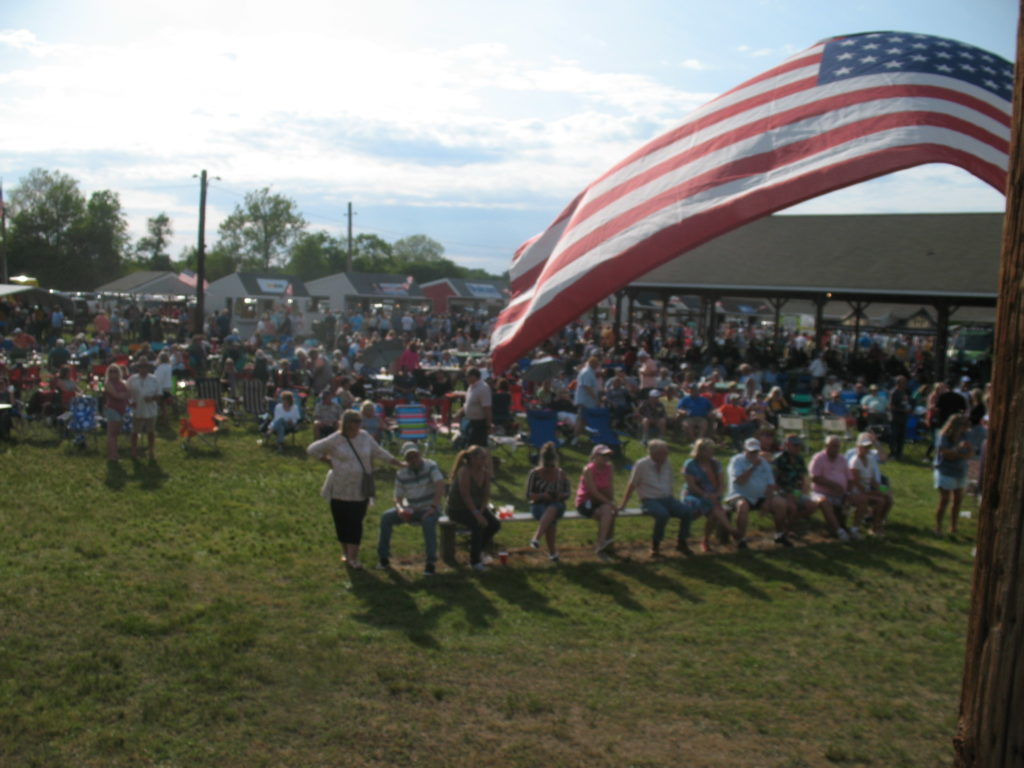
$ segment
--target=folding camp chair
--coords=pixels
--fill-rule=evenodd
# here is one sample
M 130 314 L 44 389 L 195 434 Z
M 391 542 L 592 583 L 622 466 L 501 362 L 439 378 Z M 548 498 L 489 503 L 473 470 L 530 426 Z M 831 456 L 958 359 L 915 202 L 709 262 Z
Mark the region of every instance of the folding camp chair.
M 850 435 L 848 425 L 846 419 L 841 417 L 832 417 L 824 416 L 821 421 L 822 431 L 825 438 L 831 435 L 838 435 L 842 441 L 846 442 L 850 439 Z
M 182 446 L 185 451 L 191 450 L 191 439 L 196 436 L 208 444 L 211 440 L 215 446 L 220 422 L 224 421 L 225 417 L 217 413 L 215 400 L 209 399 L 188 399 L 186 406 L 186 417 L 181 420 L 179 434 L 182 438 Z
M 557 447 L 559 443 L 557 433 L 557 413 L 552 410 L 544 410 L 532 409 L 527 411 L 527 423 L 529 431 L 527 442 L 531 450 L 531 462 L 535 462 L 541 447 L 548 442 L 554 442 Z
M 423 453 L 429 446 L 431 432 L 426 408 L 420 403 L 395 405 L 393 413 L 396 426 L 396 437 L 400 442 L 411 441 L 418 443 L 423 442 Z
M 625 445 L 629 440 L 612 427 L 610 411 L 606 408 L 587 408 L 583 411 L 585 428 L 593 443 L 606 445 L 611 448 L 616 456 L 621 456 Z
M 78 395 L 71 400 L 68 411 L 62 417 L 66 416 L 65 423 L 66 434 L 72 440 L 73 444 L 81 448 L 85 448 L 88 435 L 92 435 L 95 441 L 99 426 L 97 400 L 94 396 Z
M 814 411 L 814 397 L 809 393 L 801 393 L 795 392 L 789 398 L 791 405 L 793 411 L 802 416 L 810 416 Z
M 801 416 L 785 415 L 780 415 L 778 419 L 778 425 L 780 430 L 786 435 L 794 433 L 803 438 L 807 436 L 805 423 L 805 419 Z
M 258 424 L 267 411 L 266 385 L 261 379 L 252 378 L 240 380 L 237 385 L 241 390 L 241 402 L 235 401 L 232 413 L 235 423 L 240 424 L 248 417 L 253 419 Z
M 222 385 L 220 379 L 216 378 L 199 378 L 195 380 L 195 388 L 198 399 L 207 400 L 211 400 L 215 403 L 217 414 L 223 414 L 224 410 L 222 400 Z

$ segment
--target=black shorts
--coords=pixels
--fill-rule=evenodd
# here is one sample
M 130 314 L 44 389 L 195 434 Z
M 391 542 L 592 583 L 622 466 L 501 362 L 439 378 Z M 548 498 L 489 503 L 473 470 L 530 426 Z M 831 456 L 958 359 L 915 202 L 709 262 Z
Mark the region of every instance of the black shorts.
M 577 506 L 577 512 L 582 516 L 589 518 L 592 518 L 598 506 L 593 500 L 587 499 Z

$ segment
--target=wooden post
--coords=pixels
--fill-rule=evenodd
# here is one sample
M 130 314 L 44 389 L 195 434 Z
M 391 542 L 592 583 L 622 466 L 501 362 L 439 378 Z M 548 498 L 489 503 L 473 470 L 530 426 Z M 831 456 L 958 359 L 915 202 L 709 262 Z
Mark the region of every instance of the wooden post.
M 990 423 L 978 523 L 973 586 L 958 728 L 954 739 L 955 765 L 959 768 L 1020 768 L 1024 763 L 1024 585 L 1024 525 L 1024 310 L 1024 138 L 1022 134 L 1024 71 L 1024 18 L 1019 17 L 1010 157 L 995 332 Z
M 951 313 L 950 304 L 946 301 L 940 301 L 934 305 L 937 320 L 936 331 L 934 371 L 935 381 L 944 381 L 947 377 L 947 351 L 949 336 L 949 325 Z

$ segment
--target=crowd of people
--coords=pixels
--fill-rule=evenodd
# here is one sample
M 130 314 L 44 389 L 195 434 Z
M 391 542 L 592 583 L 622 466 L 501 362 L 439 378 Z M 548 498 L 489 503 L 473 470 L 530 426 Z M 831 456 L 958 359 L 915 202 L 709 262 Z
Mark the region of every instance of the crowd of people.
M 436 568 L 436 521 L 443 514 L 469 529 L 471 566 L 486 568 L 486 551 L 501 524 L 489 499 L 495 464 L 487 449 L 496 431 L 516 436 L 523 428 L 510 407 L 514 394 L 521 406 L 555 411 L 571 443 L 587 441 L 587 412 L 605 407 L 617 428 L 631 433 L 646 446 L 647 455 L 634 464 L 622 495 L 615 495 L 613 448 L 596 444 L 577 480 L 567 478 L 554 442 L 541 447 L 523 497 L 538 525 L 528 544 L 558 562 L 557 523 L 570 507 L 598 524 L 594 556 L 609 558 L 616 521 L 635 494 L 643 514 L 652 517 L 651 554 L 658 557 L 671 518 L 679 519 L 677 547 L 687 554 L 691 524 L 705 519 L 700 548 L 710 549 L 718 536 L 745 549 L 751 511 L 762 511 L 771 518 L 778 546 L 789 546 L 798 521 L 819 513 L 831 535 L 842 540 L 882 534 L 894 500 L 880 466 L 884 458 L 901 460 L 907 438 L 926 436 L 938 494 L 935 531 L 942 532 L 947 512 L 954 533 L 970 463 L 983 458 L 988 397 L 966 374 L 948 382 L 931 381 L 932 350 L 917 339 L 852 338 L 843 332 L 823 336 L 820 349 L 803 333 L 781 334 L 778 354 L 772 337 L 751 326 L 730 326 L 716 339 L 703 343 L 688 325 L 640 323 L 616 337 L 613 325 L 571 325 L 509 371 L 489 370 L 488 339 L 493 320 L 472 312 L 447 316 L 413 311 L 329 313 L 307 336 L 305 319 L 283 305 L 265 313 L 249 338 L 241 338 L 226 311 L 210 313 L 203 333 L 158 340 L 148 312 L 98 311 L 88 327 L 69 334 L 60 309 L 3 308 L 8 329 L 0 375 L 0 398 L 34 416 L 33 408 L 46 408 L 57 419 L 90 378 L 101 377 L 108 459 L 118 461 L 118 436 L 129 419 L 131 455 L 155 458 L 155 424 L 174 410 L 176 383 L 214 377 L 227 395 L 238 395 L 239 381 L 258 381 L 268 401 L 262 428 L 279 448 L 303 418 L 313 423 L 314 440 L 307 451 L 332 467 L 323 486 L 347 563 L 356 569 L 375 462 L 396 466 L 395 506 L 382 516 L 377 554 L 380 567 L 389 567 L 391 530 L 400 523 L 419 523 L 424 533 L 428 574 Z M 391 427 L 383 403 L 445 398 L 458 389 L 465 404 L 456 414 L 458 455 L 447 483 L 436 463 L 422 456 L 416 443 L 403 445 L 400 460 L 381 447 Z M 793 413 L 843 421 L 857 435 L 855 447 L 843 455 L 841 438 L 833 434 L 807 464 L 801 434 L 779 434 L 783 416 Z M 669 446 L 688 446 L 691 454 L 680 469 L 683 491 L 675 493 Z M 399 342 L 402 351 L 380 367 L 372 352 L 384 342 Z M 530 374 L 539 357 L 552 367 L 538 381 Z M 733 453 L 724 470 L 714 454 L 729 445 Z M 0 428 L 8 432 L 13 408 L 0 412 Z M 53 394 L 43 406 L 32 402 L 44 389 Z

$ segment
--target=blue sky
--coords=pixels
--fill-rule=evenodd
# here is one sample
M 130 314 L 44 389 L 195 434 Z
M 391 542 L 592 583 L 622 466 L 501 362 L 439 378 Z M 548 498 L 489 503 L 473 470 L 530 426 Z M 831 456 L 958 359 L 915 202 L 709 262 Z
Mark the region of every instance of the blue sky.
M 827 36 L 878 30 L 910 31 L 956 38 L 1014 61 L 1017 0 L 854 0 L 647 1 L 447 2 L 247 1 L 3 0 L 0 10 L 0 112 L 3 116 L 0 173 L 8 190 L 32 167 L 61 170 L 80 180 L 84 192 L 107 188 L 120 192 L 135 238 L 143 234 L 146 218 L 163 211 L 172 218 L 176 253 L 196 240 L 198 183 L 192 176 L 205 168 L 211 175 L 207 240 L 215 240 L 217 225 L 250 190 L 265 186 L 296 200 L 312 228 L 343 234 L 347 201 L 356 209 L 354 230 L 393 239 L 422 232 L 440 241 L 455 262 L 501 272 L 519 243 L 545 228 L 578 191 L 607 168 L 717 95 Z M 1003 210 L 1003 196 L 959 169 L 939 165 L 917 168 L 824 196 L 790 210 L 805 213 L 851 213 Z

